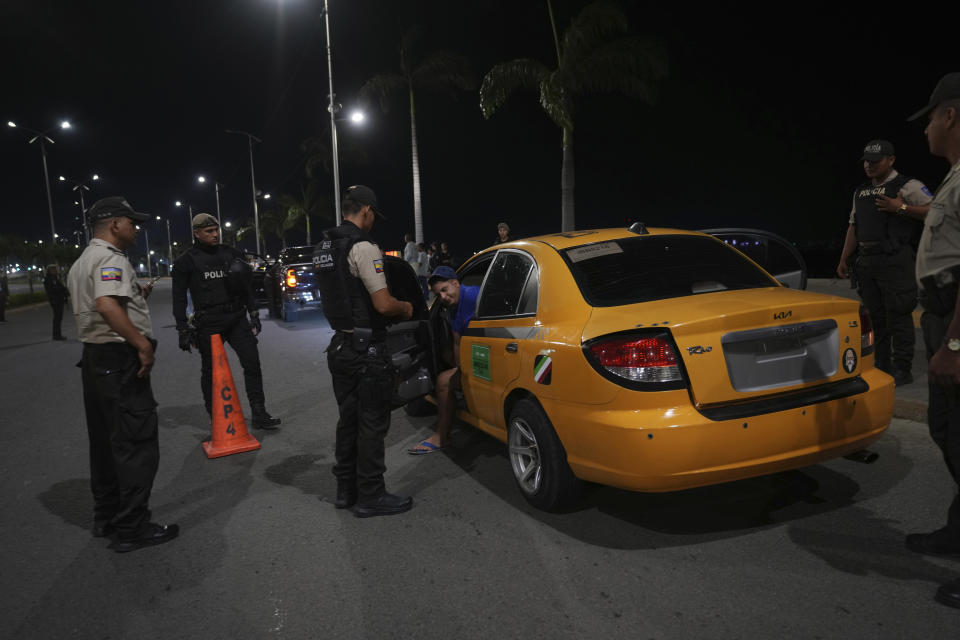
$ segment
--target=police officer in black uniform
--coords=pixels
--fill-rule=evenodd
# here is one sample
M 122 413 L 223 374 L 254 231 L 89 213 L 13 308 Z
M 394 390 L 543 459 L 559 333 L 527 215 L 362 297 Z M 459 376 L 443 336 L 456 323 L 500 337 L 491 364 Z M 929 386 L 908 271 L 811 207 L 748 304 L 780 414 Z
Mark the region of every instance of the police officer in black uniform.
M 260 429 L 275 429 L 280 419 L 274 418 L 266 411 L 261 369 L 256 338 L 262 328 L 252 289 L 252 270 L 239 250 L 219 243 L 219 223 L 211 214 L 202 213 L 193 217 L 194 246 L 174 262 L 172 273 L 173 289 L 173 311 L 179 336 L 179 348 L 189 352 L 192 345 L 197 347 L 201 355 L 201 387 L 207 412 L 211 414 L 212 406 L 211 386 L 212 370 L 211 335 L 218 334 L 235 349 L 243 368 L 246 392 L 251 407 L 252 427 Z M 188 288 L 194 307 L 194 328 L 189 325 L 186 310 Z
M 338 227 L 326 230 L 314 254 L 314 262 L 325 315 L 335 333 L 327 349 L 327 359 L 340 416 L 337 424 L 334 474 L 337 479 L 336 508 L 348 508 L 356 504 L 354 512 L 357 517 L 392 515 L 408 511 L 412 506 L 412 498 L 393 495 L 386 491 L 383 475 L 385 471 L 384 440 L 390 424 L 392 398 L 396 379 L 385 345 L 386 328 L 392 319 L 403 320 L 413 317 L 412 303 L 396 300 L 388 291 L 381 252 L 369 234 L 377 216 L 382 218 L 374 192 L 361 184 L 347 189 L 342 202 L 343 223 Z
M 62 322 L 64 305 L 70 296 L 69 292 L 67 288 L 60 279 L 57 265 L 52 264 L 47 266 L 46 274 L 43 283 L 44 288 L 49 302 L 52 308 L 53 314 L 52 336 L 53 340 L 61 341 L 66 339 L 62 334 Z
M 876 344 L 875 361 L 877 367 L 893 375 L 897 386 L 911 383 L 913 379 L 911 369 L 914 355 L 915 335 L 912 313 L 916 305 L 918 292 L 914 271 L 914 244 L 919 238 L 932 195 L 921 182 L 897 172 L 893 167 L 895 156 L 893 144 L 885 140 L 873 140 L 865 146 L 861 160 L 868 179 L 855 190 L 848 229 L 837 272 L 842 277 L 850 277 L 848 262 L 856 251 L 856 260 L 853 272 L 858 292 L 872 319 Z

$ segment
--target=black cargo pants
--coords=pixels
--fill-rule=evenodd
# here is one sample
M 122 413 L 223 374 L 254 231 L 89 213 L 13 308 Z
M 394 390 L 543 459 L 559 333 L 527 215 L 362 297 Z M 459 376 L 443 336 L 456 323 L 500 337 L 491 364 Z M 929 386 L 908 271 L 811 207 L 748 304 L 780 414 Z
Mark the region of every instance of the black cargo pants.
M 243 311 L 220 314 L 203 315 L 198 321 L 198 347 L 201 357 L 201 384 L 205 407 L 210 414 L 212 408 L 212 364 L 211 335 L 220 334 L 224 345 L 228 343 L 232 346 L 240 361 L 243 371 L 246 395 L 251 406 L 263 406 L 265 402 L 261 367 L 259 358 L 257 337 L 253 335 L 251 327 Z
M 111 522 L 121 536 L 134 536 L 150 521 L 149 499 L 159 462 L 157 406 L 153 396 L 149 377 L 139 379 L 136 374 L 141 367 L 137 351 L 127 343 L 85 344 L 81 363 L 83 394 L 89 440 L 89 449 L 95 524 L 103 525 Z
M 333 472 L 339 482 L 356 483 L 360 502 L 372 502 L 385 493 L 384 473 L 386 469 L 384 459 L 384 440 L 390 425 L 391 413 L 391 401 L 395 384 L 394 373 L 383 343 L 371 343 L 366 349 L 358 350 L 353 346 L 351 334 L 337 331 L 327 350 L 327 362 L 332 377 L 334 394 L 339 408 L 339 418 L 336 431 L 335 462 Z
M 861 255 L 856 262 L 856 275 L 858 279 L 858 292 L 872 319 L 875 338 L 875 366 L 889 372 L 898 371 L 911 372 L 915 346 L 915 331 L 912 314 L 917 302 L 918 290 L 915 277 L 914 252 L 910 246 L 904 245 L 892 254 Z
M 960 491 L 960 387 L 947 387 L 929 383 L 928 423 L 931 437 L 941 450 L 948 469 Z M 920 300 L 924 310 L 921 320 L 921 325 L 928 361 L 942 345 L 946 332 L 953 317 L 957 293 L 957 285 L 952 285 L 942 289 L 925 290 L 921 292 Z M 960 492 L 954 498 L 948 510 L 947 527 L 953 534 L 956 540 L 960 541 Z

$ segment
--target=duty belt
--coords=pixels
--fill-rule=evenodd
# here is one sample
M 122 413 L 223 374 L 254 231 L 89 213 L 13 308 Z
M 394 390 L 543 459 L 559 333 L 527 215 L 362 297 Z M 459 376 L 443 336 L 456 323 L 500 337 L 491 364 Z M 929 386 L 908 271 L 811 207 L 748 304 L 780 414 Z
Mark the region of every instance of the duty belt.
M 960 282 L 960 264 L 941 271 L 937 273 L 920 279 L 920 284 L 923 289 L 929 291 L 951 287 L 956 287 Z
M 220 313 L 230 313 L 244 310 L 244 305 L 234 302 L 226 302 L 228 303 L 223 303 L 205 306 L 197 310 L 195 314 L 198 317 L 211 314 Z
M 865 256 L 872 255 L 877 255 L 886 253 L 886 249 L 884 241 L 866 241 L 862 242 L 858 242 L 858 250 L 860 254 Z

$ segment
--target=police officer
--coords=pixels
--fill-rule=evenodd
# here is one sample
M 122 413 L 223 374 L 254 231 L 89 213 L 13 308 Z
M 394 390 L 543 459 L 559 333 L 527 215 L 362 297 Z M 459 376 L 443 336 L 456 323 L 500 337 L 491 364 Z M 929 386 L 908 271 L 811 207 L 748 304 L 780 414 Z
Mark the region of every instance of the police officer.
M 199 213 L 193 219 L 194 246 L 175 261 L 172 270 L 173 310 L 181 348 L 189 353 L 193 344 L 201 353 L 201 387 L 207 414 L 212 412 L 212 373 L 211 335 L 218 334 L 235 349 L 243 369 L 246 393 L 251 407 L 252 427 L 260 429 L 274 429 L 282 421 L 266 412 L 262 376 L 256 337 L 262 329 L 252 290 L 252 270 L 239 250 L 219 243 L 219 225 L 217 219 L 206 213 Z M 188 289 L 194 306 L 194 328 L 189 325 L 186 310 Z
M 956 489 L 960 489 L 960 315 L 957 308 L 960 277 L 960 71 L 944 75 L 935 87 L 928 105 L 912 116 L 910 120 L 929 116 L 925 132 L 931 154 L 946 158 L 952 167 L 937 190 L 926 219 L 917 255 L 916 275 L 921 287 L 920 300 L 924 310 L 921 321 L 929 364 L 929 398 L 928 417 L 931 436 L 942 452 Z M 906 546 L 917 553 L 960 557 L 960 494 L 956 494 L 948 510 L 946 526 L 930 533 L 907 535 Z M 935 598 L 943 604 L 960 608 L 960 578 L 940 586 Z
M 149 376 L 155 361 L 155 347 L 147 301 L 152 287 L 140 287 L 124 250 L 135 245 L 137 237 L 136 223 L 148 220 L 149 216 L 135 211 L 123 197 L 109 197 L 97 201 L 88 211 L 94 237 L 69 272 L 68 282 L 79 338 L 84 345 L 81 363 L 83 394 L 90 448 L 91 486 L 94 499 L 94 523 L 92 532 L 95 537 L 116 536 L 111 548 L 122 553 L 170 541 L 178 535 L 179 525 L 165 526 L 150 522 L 149 498 L 159 462 L 157 411 Z
M 918 236 L 933 196 L 921 182 L 898 173 L 893 167 L 895 156 L 893 144 L 885 140 L 873 140 L 865 146 L 861 160 L 868 179 L 855 190 L 848 228 L 837 272 L 843 278 L 850 277 L 848 261 L 856 251 L 855 275 L 858 292 L 873 321 L 876 348 L 875 355 L 876 366 L 892 375 L 897 386 L 911 383 L 915 336 L 912 312 L 916 305 L 917 289 L 914 273 L 914 257 L 913 240 Z
M 387 493 L 384 482 L 384 439 L 389 428 L 395 377 L 385 346 L 386 328 L 391 319 L 409 319 L 414 312 L 411 303 L 395 299 L 387 289 L 382 253 L 369 234 L 377 217 L 382 218 L 374 192 L 366 186 L 356 185 L 347 189 L 342 202 L 343 223 L 338 227 L 327 230 L 313 255 L 324 313 L 335 333 L 327 349 L 327 359 L 339 412 L 336 436 L 334 475 L 337 479 L 336 508 L 348 508 L 356 504 L 355 516 L 364 517 L 399 514 L 412 508 L 412 499 Z
M 63 310 L 66 302 L 70 295 L 68 290 L 59 277 L 59 271 L 56 264 L 47 265 L 46 273 L 43 284 L 48 300 L 52 308 L 53 314 L 53 340 L 61 341 L 66 339 L 62 334 L 62 326 Z

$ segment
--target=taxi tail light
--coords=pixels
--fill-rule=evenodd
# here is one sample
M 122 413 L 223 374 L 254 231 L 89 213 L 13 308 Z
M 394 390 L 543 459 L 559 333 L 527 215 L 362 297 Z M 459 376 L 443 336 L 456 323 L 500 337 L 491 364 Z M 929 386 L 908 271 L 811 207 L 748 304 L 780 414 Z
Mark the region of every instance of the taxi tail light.
M 684 386 L 685 378 L 677 351 L 669 334 L 661 332 L 656 334 L 616 334 L 595 339 L 585 344 L 584 349 L 594 367 L 608 379 L 628 387 L 646 390 L 653 389 L 676 388 Z
M 296 288 L 297 284 L 296 270 L 291 268 L 287 270 L 286 275 L 286 283 L 287 287 L 292 288 Z
M 873 353 L 874 349 L 874 333 L 872 321 L 869 313 L 865 305 L 860 305 L 859 312 L 861 331 L 861 357 Z

